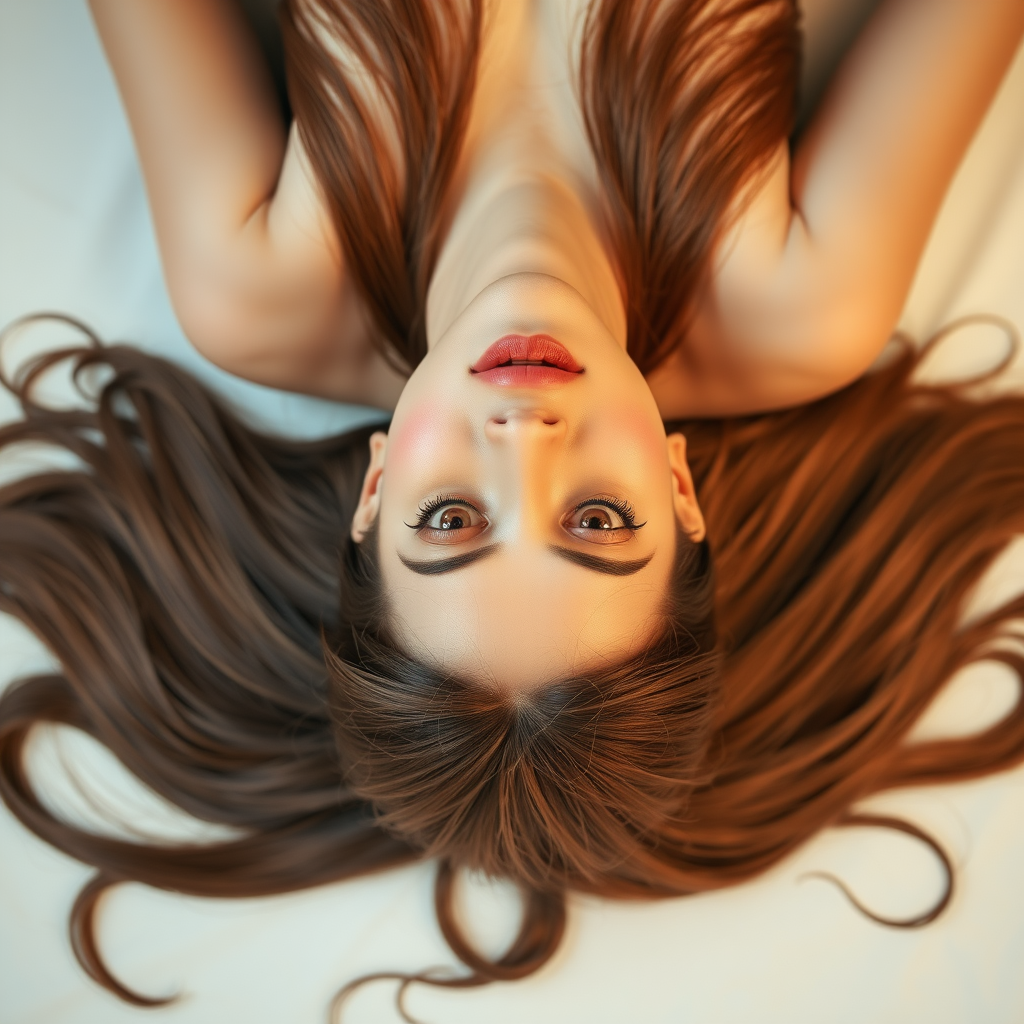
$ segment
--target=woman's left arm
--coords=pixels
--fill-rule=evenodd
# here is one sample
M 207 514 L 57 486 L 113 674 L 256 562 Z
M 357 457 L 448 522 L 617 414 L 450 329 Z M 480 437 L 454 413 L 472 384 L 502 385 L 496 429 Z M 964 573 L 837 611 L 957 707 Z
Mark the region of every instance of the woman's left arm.
M 683 350 L 649 380 L 665 416 L 739 414 L 811 401 L 854 380 L 874 361 L 896 325 L 930 229 L 956 168 L 992 99 L 1024 33 L 1024 0 L 884 0 L 842 65 L 792 157 L 783 143 L 770 170 L 741 201 L 741 212 L 720 242 L 708 290 L 698 300 L 692 332 Z

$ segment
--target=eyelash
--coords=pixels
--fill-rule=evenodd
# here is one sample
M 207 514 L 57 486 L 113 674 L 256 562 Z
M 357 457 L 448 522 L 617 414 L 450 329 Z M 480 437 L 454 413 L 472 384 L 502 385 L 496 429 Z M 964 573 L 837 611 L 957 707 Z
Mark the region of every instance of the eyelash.
M 576 513 L 584 508 L 598 506 L 610 508 L 620 516 L 624 524 L 623 528 L 634 531 L 643 527 L 646 523 L 636 523 L 634 510 L 630 504 L 624 500 L 612 498 L 599 498 L 586 500 L 577 504 L 572 510 L 570 514 Z
M 419 507 L 415 523 L 405 524 L 416 530 L 424 528 L 434 514 L 441 509 L 452 504 L 462 504 L 483 515 L 482 511 L 473 503 L 452 494 L 436 495 Z M 570 515 L 587 507 L 600 506 L 611 508 L 623 519 L 624 528 L 635 531 L 643 527 L 645 523 L 636 523 L 634 509 L 626 500 L 611 498 L 587 499 L 579 503 L 571 510 Z
M 424 528 L 434 514 L 446 506 L 453 504 L 464 505 L 482 515 L 481 510 L 473 503 L 452 494 L 439 495 L 425 502 L 418 510 L 416 521 L 406 525 L 416 530 Z

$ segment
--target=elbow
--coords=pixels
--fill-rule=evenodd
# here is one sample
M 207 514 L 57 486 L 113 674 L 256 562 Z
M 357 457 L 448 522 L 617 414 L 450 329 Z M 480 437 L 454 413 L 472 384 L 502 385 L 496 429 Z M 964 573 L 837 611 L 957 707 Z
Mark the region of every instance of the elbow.
M 883 315 L 878 311 L 861 308 L 839 310 L 816 324 L 801 348 L 805 354 L 798 362 L 804 369 L 809 401 L 839 390 L 854 382 L 872 367 L 896 332 L 897 316 Z
M 186 338 L 199 354 L 219 368 L 239 376 L 247 376 L 246 370 L 253 354 L 254 328 L 252 310 L 242 298 L 215 284 L 209 277 L 193 274 L 167 274 L 167 282 L 173 310 Z
M 896 332 L 900 310 L 887 303 L 876 304 L 854 300 L 837 309 L 820 328 L 826 367 L 831 374 L 844 385 L 858 378 L 873 365 Z

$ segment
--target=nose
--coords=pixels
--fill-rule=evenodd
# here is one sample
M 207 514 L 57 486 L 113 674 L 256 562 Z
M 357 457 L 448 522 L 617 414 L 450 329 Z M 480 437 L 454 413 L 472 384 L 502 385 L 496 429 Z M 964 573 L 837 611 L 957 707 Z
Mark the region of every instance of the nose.
M 496 457 L 502 495 L 501 503 L 509 510 L 516 509 L 510 522 L 517 522 L 521 538 L 539 541 L 548 534 L 552 512 L 552 489 L 560 461 L 559 455 L 567 430 L 566 421 L 559 416 L 543 410 L 529 411 L 515 410 L 493 416 L 485 424 L 484 433 Z

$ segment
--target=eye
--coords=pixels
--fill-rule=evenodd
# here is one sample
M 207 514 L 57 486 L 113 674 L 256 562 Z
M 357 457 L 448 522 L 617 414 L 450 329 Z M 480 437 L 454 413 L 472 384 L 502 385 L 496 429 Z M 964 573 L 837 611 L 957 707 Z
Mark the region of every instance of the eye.
M 439 544 L 452 544 L 464 542 L 475 537 L 489 525 L 485 516 L 474 504 L 463 499 L 449 495 L 435 497 L 420 507 L 416 522 L 405 524 L 416 531 L 420 538 L 428 543 Z
M 563 520 L 562 526 L 574 536 L 589 542 L 600 543 L 620 543 L 630 540 L 645 523 L 636 524 L 634 511 L 628 503 L 617 499 L 600 498 L 587 500 L 577 505 Z

